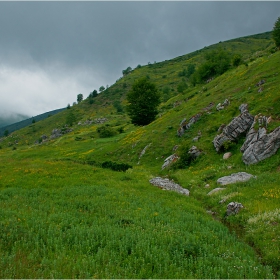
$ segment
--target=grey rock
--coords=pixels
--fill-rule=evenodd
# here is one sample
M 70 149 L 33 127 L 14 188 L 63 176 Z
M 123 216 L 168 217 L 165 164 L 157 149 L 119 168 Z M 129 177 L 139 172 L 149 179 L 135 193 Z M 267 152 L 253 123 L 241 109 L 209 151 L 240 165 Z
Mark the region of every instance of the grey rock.
M 218 131 L 219 133 L 223 131 L 223 130 L 226 126 L 227 125 L 223 124 L 219 127 Z
M 217 110 L 219 111 L 222 110 L 230 104 L 230 101 L 227 99 L 225 99 L 225 100 L 222 104 L 220 103 L 217 104 L 216 109 Z
M 245 112 L 246 111 L 248 111 L 248 104 L 241 104 L 239 107 L 239 111 L 240 109 L 241 114 Z
M 259 81 L 256 85 L 258 87 L 264 84 L 265 82 L 265 80 L 263 79 Z
M 93 122 L 97 124 L 102 124 L 108 121 L 108 119 L 106 118 L 98 118 L 93 121 Z
M 244 163 L 248 165 L 257 163 L 265 159 L 270 157 L 275 154 L 280 147 L 280 127 L 277 128 L 272 132 L 268 134 L 266 128 L 271 118 L 266 118 L 265 116 L 257 115 L 248 133 L 247 134 L 246 139 L 240 150 L 243 154 L 242 159 Z M 256 129 L 255 128 L 257 124 L 260 128 Z
M 164 160 L 164 164 L 162 166 L 162 170 L 166 168 L 167 167 L 168 167 L 179 159 L 179 158 L 176 154 L 172 154 L 172 155 L 168 157 Z
M 191 140 L 194 142 L 198 142 L 198 141 L 200 137 L 198 136 L 195 137 Z
M 146 151 L 151 145 L 151 143 L 150 143 L 146 146 L 145 147 L 142 151 L 139 156 L 139 159 L 144 155 Z
M 201 110 L 208 112 L 216 105 L 212 102 L 210 103 L 208 103 L 210 104 Z
M 226 211 L 227 216 L 234 215 L 235 215 L 243 208 L 245 207 L 240 203 L 236 202 L 230 202 L 227 206 L 227 213 Z
M 178 149 L 179 145 L 175 145 L 172 150 L 174 151 L 174 152 Z
M 196 146 L 192 146 L 189 150 L 188 152 L 191 156 L 192 158 L 196 158 L 202 154 L 202 150 L 201 152 Z
M 190 118 L 188 122 L 186 122 L 186 119 L 183 119 L 178 130 L 177 129 L 177 134 L 180 138 L 183 135 L 186 130 L 187 130 L 195 123 L 200 119 L 202 114 L 200 113 L 197 114 Z
M 221 103 L 218 103 L 216 107 L 216 110 L 219 111 L 224 109 L 224 105 L 223 107 Z
M 53 129 L 51 134 L 50 139 L 54 139 L 62 136 L 62 132 L 61 129 Z
M 185 189 L 178 184 L 175 183 L 166 178 L 165 179 L 160 177 L 156 177 L 148 181 L 151 183 L 151 184 L 165 190 L 175 191 L 176 192 L 184 195 L 189 196 L 189 190 Z
M 230 152 L 225 153 L 223 156 L 224 161 L 225 160 L 229 159 L 232 155 L 232 153 Z
M 244 172 L 237 172 L 239 173 L 234 173 L 228 176 L 226 176 L 222 177 L 217 180 L 217 183 L 224 186 L 225 185 L 241 182 L 245 182 L 252 178 L 256 178 L 256 177 L 248 173 Z
M 52 135 L 51 133 L 50 139 L 54 139 L 60 137 L 64 134 L 68 133 L 72 131 L 72 129 L 66 127 L 62 129 L 57 129 L 57 128 L 52 130 Z
M 225 188 L 216 188 L 212 190 L 207 194 L 209 196 L 220 191 L 225 190 Z
M 249 130 L 254 120 L 254 117 L 247 111 L 245 111 L 237 117 L 234 118 L 227 126 L 223 128 L 223 132 L 215 137 L 212 143 L 213 143 L 214 146 L 217 152 L 219 152 L 224 143 L 228 141 L 233 142 L 237 140 L 241 135 Z

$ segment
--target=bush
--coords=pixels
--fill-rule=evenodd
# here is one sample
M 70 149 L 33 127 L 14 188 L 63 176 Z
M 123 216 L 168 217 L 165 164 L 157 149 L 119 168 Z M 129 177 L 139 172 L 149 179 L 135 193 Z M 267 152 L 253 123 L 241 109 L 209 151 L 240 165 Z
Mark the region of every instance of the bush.
M 110 169 L 114 171 L 125 171 L 130 168 L 132 168 L 132 166 L 128 164 L 122 163 L 118 163 L 110 161 L 107 161 L 103 162 L 101 166 L 103 167 L 101 168 L 105 168 Z
M 104 138 L 111 137 L 115 135 L 116 135 L 116 133 L 111 127 L 107 126 L 102 126 L 98 128 L 97 127 L 97 131 L 100 137 L 100 138 Z
M 237 67 L 238 66 L 242 63 L 242 59 L 241 55 L 238 54 L 234 55 L 234 56 L 232 60 L 232 62 L 233 66 Z

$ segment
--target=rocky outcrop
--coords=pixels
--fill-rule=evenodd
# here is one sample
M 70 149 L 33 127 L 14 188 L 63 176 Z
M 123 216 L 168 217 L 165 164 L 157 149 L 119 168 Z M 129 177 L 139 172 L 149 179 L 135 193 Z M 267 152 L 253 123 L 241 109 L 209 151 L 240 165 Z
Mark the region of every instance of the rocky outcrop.
M 243 208 L 244 208 L 242 204 L 237 202 L 230 202 L 227 206 L 227 213 L 226 211 L 227 216 L 234 215 L 235 215 Z
M 195 123 L 200 119 L 202 114 L 200 113 L 197 114 L 190 118 L 188 122 L 187 122 L 185 118 L 182 121 L 178 130 L 177 129 L 177 134 L 179 137 L 183 136 L 184 132 L 187 130 Z
M 245 182 L 252 178 L 256 178 L 256 177 L 248 173 L 244 172 L 237 172 L 239 173 L 234 173 L 228 176 L 225 176 L 218 179 L 217 182 L 218 184 L 223 185 L 233 184 L 234 183 Z
M 172 154 L 172 155 L 168 157 L 164 160 L 164 164 L 162 166 L 162 170 L 168 167 L 172 164 L 176 162 L 179 158 L 180 157 L 175 154 Z
M 243 110 L 242 108 L 243 112 L 239 116 L 234 118 L 228 125 L 224 127 L 222 133 L 216 136 L 213 141 L 213 144 L 217 152 L 219 152 L 223 146 L 224 143 L 229 141 L 230 142 L 234 142 L 243 134 L 247 132 L 250 128 L 254 120 L 254 117 L 247 111 L 249 110 Z
M 178 184 L 175 183 L 166 178 L 165 179 L 160 177 L 156 177 L 148 181 L 151 183 L 151 184 L 165 190 L 175 191 L 176 192 L 184 195 L 189 196 L 189 190 L 185 189 Z
M 271 119 L 261 115 L 257 115 L 255 118 L 253 123 L 248 133 L 247 134 L 246 139 L 240 150 L 243 154 L 242 159 L 244 163 L 248 165 L 257 163 L 275 154 L 280 147 L 280 127 L 276 128 L 272 133 L 267 134 L 267 125 Z M 255 128 L 258 126 L 258 129 Z
M 50 139 L 54 139 L 60 137 L 64 134 L 68 133 L 72 131 L 73 130 L 69 128 L 57 129 L 58 128 L 52 130 L 52 135 L 51 133 Z

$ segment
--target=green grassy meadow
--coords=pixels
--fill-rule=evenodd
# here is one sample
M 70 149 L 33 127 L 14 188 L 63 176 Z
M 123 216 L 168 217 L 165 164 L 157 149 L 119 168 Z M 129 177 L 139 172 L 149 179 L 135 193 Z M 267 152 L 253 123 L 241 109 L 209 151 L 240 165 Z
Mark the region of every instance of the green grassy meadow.
M 252 115 L 260 113 L 272 117 L 268 132 L 280 126 L 280 97 L 279 88 L 280 52 L 274 52 L 269 32 L 219 43 L 187 55 L 135 69 L 96 97 L 91 105 L 87 99 L 69 109 L 13 133 L 0 139 L 0 278 L 165 278 L 280 279 L 280 151 L 270 158 L 255 165 L 247 166 L 243 163 L 240 149 L 244 138 L 228 147 L 234 156 L 223 161 L 223 153 L 216 153 L 212 142 L 221 124 L 227 124 L 239 114 L 238 106 L 246 102 Z M 139 127 L 132 125 L 125 111 L 126 101 L 125 97 L 133 82 L 143 76 L 148 76 L 168 98 L 161 103 L 157 119 L 147 126 Z M 206 84 L 191 86 L 187 78 L 182 77 L 189 86 L 182 92 L 177 92 L 177 86 L 183 79 L 177 74 L 191 63 L 198 65 L 203 59 L 203 52 L 220 47 L 242 55 L 245 63 L 231 69 Z M 176 144 L 180 154 L 195 144 L 204 154 L 186 167 L 160 170 L 165 158 L 172 154 Z M 258 177 L 245 183 L 228 185 L 226 189 L 211 196 L 206 194 L 218 186 L 216 182 L 219 177 L 242 171 L 250 173 Z M 191 191 L 189 197 L 170 191 L 164 191 L 150 184 L 149 180 L 155 176 L 168 177 Z M 44 142 L 38 141 L 43 135 L 49 136 L 54 128 L 64 128 L 70 111 L 76 117 L 71 131 L 61 137 Z M 102 117 L 109 119 L 106 123 L 115 133 L 113 137 L 101 138 L 97 131 L 101 124 L 82 125 L 77 123 Z M 199 112 L 203 113 L 201 119 L 182 137 L 178 137 L 176 132 L 183 118 L 188 119 Z M 105 161 L 129 164 L 133 167 L 121 173 L 101 167 Z M 226 205 L 232 201 L 240 202 L 245 206 L 236 216 L 226 216 Z M 216 105 L 228 98 L 231 104 L 222 111 L 216 111 Z M 119 113 L 113 105 L 116 100 L 120 100 L 124 110 Z M 261 79 L 265 79 L 263 91 L 259 93 L 256 85 Z M 208 113 L 204 110 L 212 101 L 215 105 Z M 192 140 L 200 131 L 202 136 L 197 143 Z M 141 151 L 148 145 L 146 153 L 140 158 Z

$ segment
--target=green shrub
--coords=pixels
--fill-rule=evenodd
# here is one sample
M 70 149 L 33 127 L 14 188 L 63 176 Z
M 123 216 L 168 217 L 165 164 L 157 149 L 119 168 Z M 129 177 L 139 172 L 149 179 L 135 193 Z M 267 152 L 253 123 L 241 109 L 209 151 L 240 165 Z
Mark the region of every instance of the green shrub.
M 100 138 L 104 138 L 111 137 L 115 135 L 116 135 L 116 131 L 111 128 L 112 127 L 106 126 L 102 126 L 98 128 L 97 127 L 97 131 L 98 133 Z
M 106 161 L 101 164 L 102 169 L 103 168 L 107 168 L 110 169 L 114 171 L 125 171 L 130 168 L 132 168 L 132 166 L 128 164 L 122 163 L 118 163 L 110 161 Z

